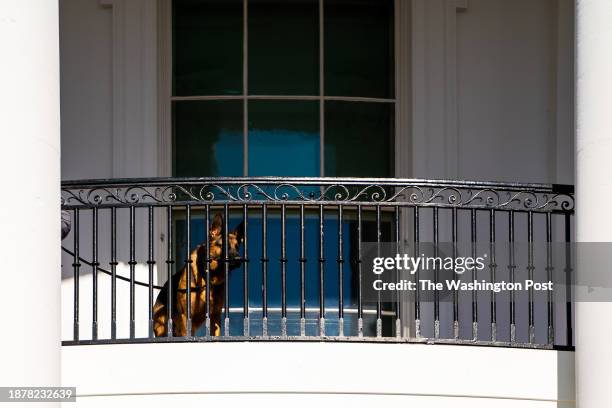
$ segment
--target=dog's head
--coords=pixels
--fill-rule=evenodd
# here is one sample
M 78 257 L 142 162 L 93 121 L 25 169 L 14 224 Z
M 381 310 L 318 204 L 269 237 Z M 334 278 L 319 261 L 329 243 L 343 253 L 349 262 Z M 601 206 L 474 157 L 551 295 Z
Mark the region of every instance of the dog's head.
M 210 245 L 211 269 L 214 270 L 220 265 L 222 265 L 222 258 L 224 258 L 223 249 L 224 233 L 223 216 L 218 212 L 214 217 L 209 231 Z M 234 269 L 240 266 L 240 247 L 244 240 L 244 224 L 242 221 L 236 228 L 228 232 L 227 245 L 229 264 L 230 269 Z

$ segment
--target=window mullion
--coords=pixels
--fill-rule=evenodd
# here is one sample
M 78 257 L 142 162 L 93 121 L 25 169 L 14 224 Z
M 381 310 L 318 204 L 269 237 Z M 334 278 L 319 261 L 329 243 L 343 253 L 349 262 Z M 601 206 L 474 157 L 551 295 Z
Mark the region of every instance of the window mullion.
M 324 0 L 319 0 L 319 117 L 320 121 L 319 125 L 320 129 L 320 152 L 319 150 L 320 158 L 319 162 L 320 164 L 320 176 L 325 176 L 325 113 L 324 82 Z
M 243 175 L 248 176 L 249 157 L 248 156 L 248 0 L 243 0 Z

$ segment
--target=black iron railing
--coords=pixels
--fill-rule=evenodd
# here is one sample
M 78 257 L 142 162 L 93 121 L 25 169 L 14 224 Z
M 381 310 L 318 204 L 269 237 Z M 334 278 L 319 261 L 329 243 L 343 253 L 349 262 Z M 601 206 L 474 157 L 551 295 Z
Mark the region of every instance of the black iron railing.
M 363 263 L 367 245 L 395 245 L 399 254 L 406 243 L 417 257 L 425 243 L 448 243 L 468 242 L 475 258 L 479 241 L 486 242 L 489 254 L 486 274 L 493 283 L 501 276 L 514 282 L 517 266 L 515 242 L 527 242 L 526 274 L 532 279 L 542 260 L 545 276 L 561 269 L 569 283 L 572 262 L 568 251 L 563 265 L 556 265 L 549 246 L 544 256 L 532 250 L 534 240 L 570 242 L 574 208 L 573 187 L 561 185 L 386 179 L 290 178 L 177 178 L 68 181 L 62 183 L 62 209 L 71 215 L 71 233 L 63 240 L 65 283 L 73 287 L 63 295 L 72 297 L 72 335 L 64 339 L 64 345 L 133 342 L 244 340 L 314 340 L 424 342 L 546 348 L 572 347 L 572 308 L 568 284 L 561 303 L 549 294 L 540 310 L 531 289 L 523 306 L 514 290 L 505 297 L 492 290 L 483 294 L 472 291 L 467 298 L 455 290 L 447 299 L 435 290 L 431 299 L 417 288 L 407 297 L 397 294 L 393 299 L 365 297 L 371 266 Z M 436 283 L 442 278 L 437 268 L 432 276 Z M 411 279 L 419 280 L 424 272 L 417 270 Z

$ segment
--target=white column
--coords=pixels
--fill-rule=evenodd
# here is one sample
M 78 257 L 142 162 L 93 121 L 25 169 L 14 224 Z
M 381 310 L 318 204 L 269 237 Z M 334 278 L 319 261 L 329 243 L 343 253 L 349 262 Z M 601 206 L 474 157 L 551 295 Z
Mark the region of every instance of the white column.
M 60 129 L 59 60 L 58 2 L 46 0 L 1 0 L 0 5 L 0 178 L 2 180 L 0 198 L 0 308 L 3 316 L 0 325 L 0 386 L 58 386 L 60 379 Z
M 577 223 L 576 238 L 578 242 L 612 242 L 612 212 L 610 208 L 612 201 L 612 54 L 612 0 L 577 0 L 576 19 L 576 92 L 577 102 L 576 121 L 576 173 Z M 612 338 L 612 303 L 576 303 L 576 370 L 577 404 L 579 408 L 598 408 L 612 406 L 612 348 L 610 342 Z M 593 272 L 581 267 L 582 260 L 578 258 L 578 270 L 583 274 Z

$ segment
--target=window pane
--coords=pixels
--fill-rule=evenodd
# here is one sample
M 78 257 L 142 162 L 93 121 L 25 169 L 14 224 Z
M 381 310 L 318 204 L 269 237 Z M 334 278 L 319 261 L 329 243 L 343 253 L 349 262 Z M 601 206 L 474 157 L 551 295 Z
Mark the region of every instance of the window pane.
M 318 0 L 292 0 L 288 1 L 258 0 L 250 0 L 248 18 L 249 54 L 249 94 L 318 95 L 318 37 Z
M 249 105 L 249 176 L 318 176 L 320 171 L 319 166 L 319 116 L 318 101 L 251 101 Z
M 335 96 L 352 96 L 393 98 L 394 93 L 393 10 L 393 0 L 326 0 L 324 13 L 325 37 L 325 94 Z
M 329 101 L 325 103 L 325 176 L 376 177 L 389 177 L 393 175 L 391 160 L 394 105 L 390 103 L 374 103 Z
M 190 95 L 242 94 L 242 32 L 243 10 L 241 0 L 173 0 L 173 80 L 174 95 L 182 96 Z
M 173 163 L 173 172 L 175 176 L 243 176 L 243 164 L 242 101 L 182 101 L 173 103 L 174 113 Z

